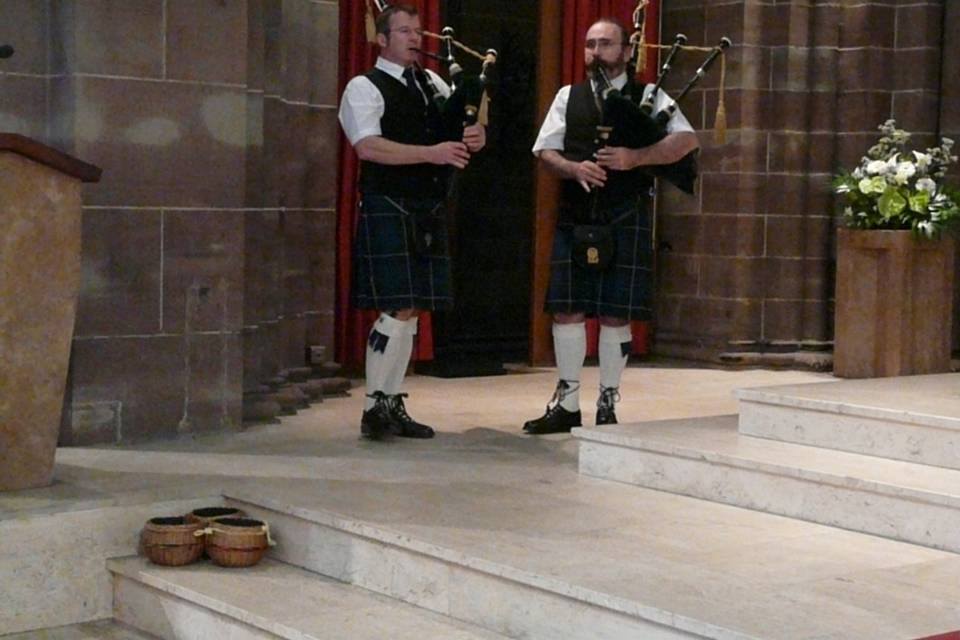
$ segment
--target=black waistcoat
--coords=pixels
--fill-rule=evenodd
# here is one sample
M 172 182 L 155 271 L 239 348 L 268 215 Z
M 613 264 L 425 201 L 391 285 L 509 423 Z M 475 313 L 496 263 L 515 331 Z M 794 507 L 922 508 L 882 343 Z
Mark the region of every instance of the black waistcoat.
M 596 128 L 601 122 L 601 115 L 596 103 L 590 81 L 572 85 L 566 111 L 566 129 L 562 154 L 566 159 L 577 162 L 592 158 L 598 147 Z M 637 199 L 648 192 L 653 183 L 652 179 L 642 167 L 626 171 L 607 170 L 607 180 L 604 186 L 597 191 L 597 210 L 601 212 Z M 593 195 L 585 192 L 576 180 L 564 180 L 559 221 L 563 223 L 585 222 L 592 204 Z M 636 96 L 637 103 L 642 96 L 643 86 L 629 81 L 622 91 L 623 95 Z
M 440 129 L 441 125 L 440 114 L 433 102 L 424 100 L 410 93 L 405 83 L 376 68 L 364 75 L 380 90 L 385 102 L 385 111 L 380 122 L 382 137 L 398 143 L 414 145 L 433 145 L 441 141 Z M 360 188 L 364 193 L 400 197 L 443 198 L 446 192 L 449 169 L 444 166 L 426 163 L 409 165 L 386 165 L 364 160 L 361 164 Z

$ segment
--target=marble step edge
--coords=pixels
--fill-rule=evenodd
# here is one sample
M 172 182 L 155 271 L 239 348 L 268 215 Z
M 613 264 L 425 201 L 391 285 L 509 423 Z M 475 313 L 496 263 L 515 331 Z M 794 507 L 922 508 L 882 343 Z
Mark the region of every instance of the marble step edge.
M 269 633 L 285 638 L 300 640 L 305 637 L 301 632 L 280 622 L 273 621 L 261 615 L 249 611 L 242 607 L 234 606 L 222 599 L 205 594 L 162 577 L 156 573 L 132 568 L 142 566 L 140 557 L 132 557 L 108 559 L 107 568 L 110 573 L 152 588 L 162 593 L 167 594 Z
M 154 503 L 187 500 L 209 499 L 211 506 L 223 506 L 223 492 L 221 484 L 199 481 L 195 483 L 165 487 L 138 489 L 116 493 L 99 495 L 73 501 L 64 499 L 41 506 L 18 509 L 0 509 L 0 526 L 9 522 L 20 524 L 33 520 L 55 517 L 62 515 L 117 507 L 138 506 Z
M 701 637 L 728 640 L 758 640 L 753 636 L 706 622 L 560 580 L 544 576 L 418 539 L 405 533 L 328 510 L 299 507 L 259 493 L 253 489 L 241 488 L 227 491 L 223 495 L 227 503 L 241 508 L 245 505 L 264 509 L 302 520 L 310 524 L 325 527 L 384 546 L 397 548 L 410 553 L 464 568 L 496 580 L 502 580 L 517 586 L 579 602 L 618 614 Z
M 837 488 L 856 490 L 943 507 L 960 509 L 960 471 L 897 460 L 879 459 L 868 455 L 836 450 L 829 450 L 811 446 L 763 439 L 768 445 L 790 450 L 804 451 L 816 450 L 820 456 L 828 456 L 837 461 L 869 458 L 881 464 L 906 470 L 915 469 L 957 477 L 958 494 L 947 494 L 903 485 L 863 479 L 841 474 L 790 466 L 782 463 L 764 461 L 755 457 L 726 454 L 670 443 L 658 442 L 655 436 L 629 435 L 625 432 L 615 433 L 588 427 L 572 429 L 572 435 L 579 439 L 613 446 L 700 461 L 746 470 L 762 472 L 774 476 L 787 477 Z M 740 435 L 737 437 L 754 439 L 750 436 Z
M 0 635 L 5 640 L 86 640 L 97 638 L 104 640 L 159 640 L 155 637 L 113 618 L 104 619 L 24 632 L 15 633 L 10 635 Z
M 960 418 L 956 418 L 912 411 L 897 410 L 827 399 L 820 399 L 798 396 L 778 391 L 776 387 L 765 390 L 761 388 L 735 389 L 733 394 L 742 403 L 753 403 L 787 407 L 803 410 L 854 416 L 884 421 L 912 424 L 951 430 L 960 430 Z
M 405 629 L 405 638 L 414 630 L 425 637 L 455 637 L 459 640 L 507 640 L 504 636 L 441 616 L 431 611 L 400 601 L 392 600 L 376 593 L 276 559 L 264 558 L 255 569 L 207 567 L 200 566 L 200 570 L 213 568 L 216 581 L 199 587 L 190 583 L 191 566 L 176 567 L 174 572 L 167 572 L 168 568 L 156 566 L 140 556 L 110 559 L 106 565 L 113 575 L 129 582 L 138 590 L 148 589 L 154 591 L 154 597 L 175 599 L 214 616 L 221 616 L 241 626 L 249 627 L 286 640 L 310 640 L 319 637 L 331 637 L 320 629 L 339 629 L 343 637 L 366 639 L 380 637 L 380 630 L 369 626 L 364 613 L 376 609 L 379 617 Z M 245 580 L 253 572 L 256 580 L 267 578 L 273 586 L 267 599 L 301 603 L 291 619 L 283 621 L 290 611 L 277 611 L 271 606 L 237 602 L 229 588 L 226 594 L 217 591 L 225 584 L 237 584 Z M 121 617 L 129 614 L 139 606 L 120 596 L 118 602 L 125 611 L 115 613 Z M 302 603 L 316 600 L 321 609 L 303 608 Z M 121 592 L 124 588 L 122 581 L 117 588 Z M 332 601 L 337 603 L 335 607 L 327 607 Z

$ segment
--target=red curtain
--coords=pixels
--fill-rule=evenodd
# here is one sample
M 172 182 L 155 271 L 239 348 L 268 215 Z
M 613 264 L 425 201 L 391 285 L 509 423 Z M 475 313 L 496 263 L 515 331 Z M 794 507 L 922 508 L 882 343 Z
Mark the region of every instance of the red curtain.
M 359 160 L 341 130 L 338 137 L 339 147 L 338 170 L 336 288 L 335 319 L 335 358 L 346 368 L 356 370 L 362 367 L 364 362 L 367 336 L 377 315 L 375 311 L 358 310 L 353 307 L 350 295 L 352 272 L 352 254 L 358 214 L 358 178 Z M 366 42 L 365 19 L 367 2 L 360 0 L 339 0 L 339 64 L 338 95 L 342 95 L 344 88 L 350 79 L 371 69 L 377 59 L 377 46 Z M 423 314 L 420 319 L 418 339 L 414 347 L 413 360 L 428 360 L 433 358 L 432 326 L 430 314 Z M 440 0 L 407 1 L 419 9 L 422 25 L 426 30 L 438 32 L 440 28 Z M 435 40 L 426 40 L 425 49 L 436 51 Z
M 587 29 L 600 17 L 615 17 L 620 19 L 631 33 L 633 28 L 633 12 L 637 4 L 636 0 L 564 0 L 563 13 L 563 37 L 562 85 L 574 84 L 583 80 L 585 73 L 583 45 Z M 646 9 L 645 38 L 647 43 L 653 44 L 659 42 L 659 12 L 660 0 L 651 0 Z M 632 322 L 633 354 L 647 354 L 649 346 L 649 323 L 637 321 Z M 588 319 L 586 326 L 587 334 L 587 356 L 594 357 L 598 354 L 599 322 L 595 319 Z M 645 68 L 639 79 L 645 82 L 651 82 L 656 78 L 657 56 L 648 48 Z

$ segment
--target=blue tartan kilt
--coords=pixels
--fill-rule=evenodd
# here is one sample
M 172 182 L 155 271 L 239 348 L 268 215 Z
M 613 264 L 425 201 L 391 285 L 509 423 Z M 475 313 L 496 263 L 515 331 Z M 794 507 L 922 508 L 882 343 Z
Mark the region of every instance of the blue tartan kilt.
M 577 266 L 572 260 L 572 246 L 573 230 L 571 225 L 558 225 L 555 234 L 552 253 L 549 285 L 544 307 L 547 313 L 583 313 L 589 317 L 605 316 L 635 320 L 650 320 L 652 316 L 652 293 L 653 287 L 651 226 L 646 204 L 648 199 L 642 198 L 636 203 L 632 202 L 615 208 L 607 213 L 607 219 L 612 220 L 625 216 L 614 224 L 615 254 L 612 264 L 603 272 L 589 272 Z
M 397 198 L 364 194 L 361 203 L 353 256 L 353 299 L 356 308 L 394 311 L 406 309 L 433 310 L 449 309 L 453 306 L 452 278 L 444 207 L 442 202 L 432 199 Z M 421 223 L 425 218 L 423 212 L 430 212 L 432 236 L 430 248 L 419 253 L 415 250 L 412 229 L 413 216 L 419 211 Z

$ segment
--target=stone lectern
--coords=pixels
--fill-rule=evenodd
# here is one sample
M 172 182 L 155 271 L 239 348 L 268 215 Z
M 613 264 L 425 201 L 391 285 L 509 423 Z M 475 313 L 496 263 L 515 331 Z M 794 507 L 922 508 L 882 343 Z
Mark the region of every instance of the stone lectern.
M 81 209 L 81 182 L 98 182 L 101 170 L 18 134 L 0 134 L 0 491 L 31 488 L 51 485 L 77 301 L 80 275 Z

